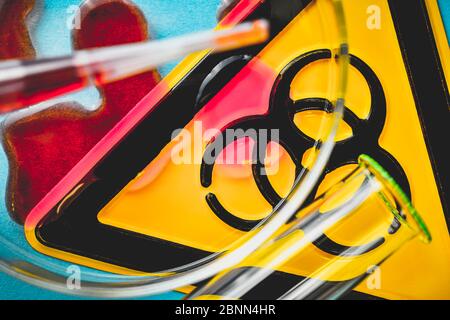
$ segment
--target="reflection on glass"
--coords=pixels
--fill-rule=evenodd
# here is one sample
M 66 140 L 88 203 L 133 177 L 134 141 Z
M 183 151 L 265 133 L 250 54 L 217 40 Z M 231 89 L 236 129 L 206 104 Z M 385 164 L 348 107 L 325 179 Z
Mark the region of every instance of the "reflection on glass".
M 288 272 L 285 263 L 294 261 L 301 271 L 298 275 L 300 280 L 286 292 L 279 294 L 279 299 L 293 300 L 308 299 L 337 299 L 352 289 L 364 279 L 373 267 L 378 266 L 409 241 L 417 237 L 424 242 L 431 242 L 431 235 L 422 219 L 403 192 L 384 169 L 370 157 L 364 155 L 359 158 L 359 165 L 349 176 L 332 187 L 311 204 L 300 210 L 293 221 L 283 228 L 269 241 L 235 267 L 219 274 L 205 286 L 195 291 L 187 298 L 236 299 L 245 298 L 250 291 L 273 274 L 276 270 Z

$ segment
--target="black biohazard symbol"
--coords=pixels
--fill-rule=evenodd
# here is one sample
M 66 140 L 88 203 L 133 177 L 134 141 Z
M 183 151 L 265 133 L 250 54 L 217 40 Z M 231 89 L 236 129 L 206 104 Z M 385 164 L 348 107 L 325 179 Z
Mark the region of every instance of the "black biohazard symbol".
M 244 118 L 230 127 L 235 132 L 241 132 L 242 136 L 236 135 L 236 139 L 232 141 L 227 141 L 228 145 L 244 137 L 255 138 L 248 134 L 249 129 L 264 130 L 269 133 L 268 143 L 272 141 L 270 133 L 273 128 L 278 130 L 277 142 L 286 150 L 295 165 L 297 176 L 308 170 L 301 165 L 302 155 L 308 150 L 320 143 L 307 135 L 298 128 L 294 122 L 294 116 L 298 113 L 310 110 L 315 110 L 329 113 L 333 111 L 333 104 L 329 100 L 319 97 L 314 97 L 293 101 L 290 96 L 292 82 L 299 72 L 311 63 L 332 58 L 330 50 L 323 49 L 310 52 L 300 56 L 287 65 L 277 78 L 271 92 L 269 110 L 265 115 Z M 381 84 L 376 75 L 367 64 L 355 56 L 351 56 L 350 60 L 352 67 L 362 74 L 368 85 L 371 94 L 370 113 L 366 119 L 361 119 L 346 106 L 343 119 L 352 129 L 352 136 L 337 143 L 332 156 L 320 181 L 329 173 L 347 164 L 356 164 L 360 154 L 364 153 L 373 157 L 392 174 L 409 196 L 410 190 L 405 173 L 393 156 L 379 146 L 378 139 L 384 127 L 386 116 L 386 98 Z M 252 169 L 253 177 L 259 190 L 267 202 L 274 208 L 283 199 L 274 188 L 265 173 L 265 157 L 267 144 L 254 143 Z M 210 192 L 206 197 L 207 203 L 216 216 L 229 225 L 236 229 L 243 231 L 248 231 L 254 228 L 262 220 L 249 220 L 243 219 L 230 212 L 221 204 L 219 196 Z M 351 247 L 355 250 L 345 250 L 349 248 L 335 242 L 323 234 L 314 244 L 324 251 L 333 254 L 338 254 L 344 252 L 356 252 L 360 254 L 372 250 L 384 242 L 384 239 L 377 239 L 370 243 L 359 247 Z M 217 158 L 222 151 L 226 148 L 224 132 L 222 132 L 222 139 L 212 139 L 206 147 L 205 153 Z M 204 160 L 201 166 L 201 185 L 206 188 L 212 184 L 212 179 L 215 162 L 211 163 Z M 393 234 L 399 227 L 398 221 L 394 221 L 391 226 L 389 232 Z M 312 201 L 318 189 L 318 184 L 314 189 L 307 203 Z

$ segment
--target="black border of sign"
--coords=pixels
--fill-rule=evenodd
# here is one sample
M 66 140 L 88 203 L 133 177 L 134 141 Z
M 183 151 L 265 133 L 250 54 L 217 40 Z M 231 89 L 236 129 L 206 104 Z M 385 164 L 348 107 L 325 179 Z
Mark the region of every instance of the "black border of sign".
M 426 7 L 425 0 L 404 1 L 400 0 L 388 0 L 407 72 L 414 97 L 428 151 L 446 220 L 447 227 L 450 233 L 450 215 L 448 211 L 448 188 L 450 181 L 448 166 L 450 165 L 449 150 L 449 142 L 445 138 L 449 136 L 450 116 L 450 99 L 449 90 L 445 78 L 428 13 Z M 408 141 L 407 136 L 404 141 Z

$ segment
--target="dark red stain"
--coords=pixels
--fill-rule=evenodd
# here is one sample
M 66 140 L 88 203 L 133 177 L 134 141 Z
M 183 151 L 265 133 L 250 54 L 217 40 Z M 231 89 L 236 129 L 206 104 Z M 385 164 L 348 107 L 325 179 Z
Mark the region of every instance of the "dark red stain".
M 22 223 L 30 211 L 91 148 L 132 108 L 161 80 L 156 70 L 98 87 L 103 99 L 101 107 L 96 111 L 86 111 L 77 103 L 62 103 L 38 110 L 34 107 L 9 116 L 3 124 L 3 144 L 8 158 L 10 171 L 8 180 L 6 200 L 10 214 L 17 222 Z M 81 10 L 81 29 L 73 31 L 73 46 L 78 49 L 98 47 L 149 40 L 147 22 L 139 9 L 128 0 L 90 0 L 83 3 Z M 16 9 L 22 13 L 16 15 L 24 17 L 29 7 L 17 5 Z M 26 31 L 21 37 L 11 42 L 21 46 L 24 42 L 20 39 L 29 39 Z M 0 34 L 10 32 L 10 26 L 0 22 Z M 29 2 L 13 0 L 7 3 L 25 3 Z
M 23 58 L 32 58 L 35 56 L 35 52 L 32 46 L 25 21 L 26 18 L 34 6 L 35 0 L 6 0 L 0 8 L 0 59 Z

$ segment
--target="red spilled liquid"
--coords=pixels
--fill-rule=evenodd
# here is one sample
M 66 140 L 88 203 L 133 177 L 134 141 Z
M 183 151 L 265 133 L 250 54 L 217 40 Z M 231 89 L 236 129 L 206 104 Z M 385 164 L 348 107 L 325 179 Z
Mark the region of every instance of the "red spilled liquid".
M 96 112 L 86 111 L 77 103 L 62 103 L 40 110 L 34 107 L 9 116 L 6 120 L 3 140 L 3 144 L 9 161 L 10 169 L 6 199 L 10 215 L 21 224 L 29 212 L 108 131 L 156 85 L 160 79 L 159 75 L 155 70 L 99 87 L 102 98 L 102 105 Z M 81 49 L 144 41 L 149 39 L 147 23 L 142 13 L 128 0 L 91 0 L 81 10 L 81 28 L 72 32 L 74 48 Z M 31 46 L 26 49 L 20 49 L 29 37 L 27 30 L 23 29 L 17 37 L 3 36 L 9 39 L 13 38 L 17 47 L 16 58 L 34 52 Z M 0 35 L 16 32 L 0 19 Z M 16 5 L 14 13 L 18 16 L 25 16 L 30 7 Z M 0 52 L 2 59 L 10 57 L 11 49 L 6 52 Z M 6 3 L 30 3 L 30 1 L 9 1 Z M 69 82 L 66 86 L 77 85 Z M 10 6 L 5 7 L 10 10 Z
M 26 24 L 26 17 L 31 11 L 34 5 L 35 0 L 6 0 L 0 9 L 0 59 L 27 58 L 33 58 L 35 55 L 28 32 Z

